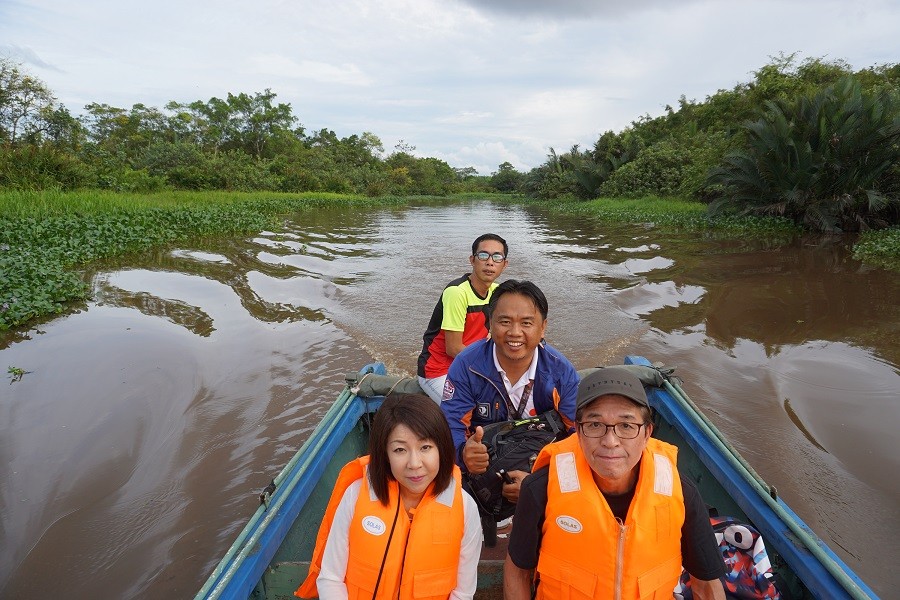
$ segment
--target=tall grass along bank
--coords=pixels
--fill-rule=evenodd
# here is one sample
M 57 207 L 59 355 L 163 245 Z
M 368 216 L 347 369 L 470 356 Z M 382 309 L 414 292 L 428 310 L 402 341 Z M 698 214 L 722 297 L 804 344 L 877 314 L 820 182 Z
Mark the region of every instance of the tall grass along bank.
M 603 221 L 614 222 L 648 223 L 694 231 L 721 232 L 727 235 L 747 236 L 751 235 L 782 236 L 786 239 L 802 232 L 802 228 L 787 218 L 770 216 L 710 215 L 704 203 L 655 197 L 651 196 L 638 199 L 614 199 L 602 198 L 591 201 L 569 201 L 552 204 L 554 210 L 568 214 L 580 214 Z M 900 270 L 900 228 L 895 227 L 890 229 L 871 230 L 861 235 L 853 247 L 853 257 L 868 264 L 894 270 Z

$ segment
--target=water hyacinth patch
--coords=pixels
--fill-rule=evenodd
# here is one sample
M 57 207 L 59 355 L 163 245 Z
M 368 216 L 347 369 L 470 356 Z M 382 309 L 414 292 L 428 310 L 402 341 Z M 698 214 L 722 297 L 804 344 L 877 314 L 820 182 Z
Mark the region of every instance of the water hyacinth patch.
M 862 234 L 854 247 L 853 256 L 858 260 L 892 269 L 900 269 L 900 226 L 895 228 L 872 231 L 868 231 Z
M 0 195 L 0 330 L 5 330 L 37 318 L 62 312 L 70 308 L 70 302 L 88 299 L 89 289 L 77 271 L 77 267 L 96 260 L 205 236 L 261 231 L 277 223 L 278 215 L 323 206 L 388 204 L 398 202 L 397 198 L 373 200 L 363 197 L 328 194 L 172 194 L 144 197 L 89 192 L 82 194 L 31 194 L 36 201 L 32 204 L 27 193 Z

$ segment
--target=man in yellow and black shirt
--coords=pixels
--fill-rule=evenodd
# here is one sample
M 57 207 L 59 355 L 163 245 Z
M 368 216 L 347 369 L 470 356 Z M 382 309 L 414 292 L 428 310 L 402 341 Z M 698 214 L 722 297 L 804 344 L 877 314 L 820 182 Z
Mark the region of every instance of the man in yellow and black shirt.
M 440 299 L 436 305 L 423 338 L 423 348 L 418 360 L 417 374 L 420 386 L 436 402 L 440 404 L 449 367 L 455 356 L 466 346 L 488 336 L 488 331 L 485 313 L 491 293 L 497 285 L 496 280 L 508 264 L 508 245 L 502 237 L 490 233 L 479 236 L 473 243 L 469 261 L 472 266 L 472 272 L 450 282 L 444 289 Z

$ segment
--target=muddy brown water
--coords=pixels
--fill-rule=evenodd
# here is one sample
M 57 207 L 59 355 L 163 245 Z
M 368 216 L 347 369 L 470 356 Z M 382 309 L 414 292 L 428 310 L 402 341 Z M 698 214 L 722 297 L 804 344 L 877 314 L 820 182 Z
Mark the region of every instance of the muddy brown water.
M 629 353 L 677 366 L 689 394 L 798 514 L 882 597 L 896 597 L 900 584 L 896 561 L 900 553 L 900 393 L 900 276 L 854 262 L 842 240 L 742 240 L 660 231 L 652 227 L 600 223 L 581 217 L 551 216 L 536 208 L 480 203 L 448 207 L 418 206 L 361 212 L 323 210 L 288 218 L 278 230 L 244 238 L 208 240 L 98 265 L 88 274 L 96 297 L 72 312 L 32 328 L 0 334 L 0 366 L 27 370 L 21 380 L 0 381 L 0 598 L 192 598 L 256 506 L 256 496 L 307 437 L 341 388 L 344 375 L 377 358 L 395 373 L 413 374 L 422 333 L 442 285 L 466 271 L 470 242 L 480 232 L 495 231 L 510 241 L 510 264 L 503 278 L 533 279 L 545 292 L 551 305 L 546 338 L 580 367 L 620 362 Z

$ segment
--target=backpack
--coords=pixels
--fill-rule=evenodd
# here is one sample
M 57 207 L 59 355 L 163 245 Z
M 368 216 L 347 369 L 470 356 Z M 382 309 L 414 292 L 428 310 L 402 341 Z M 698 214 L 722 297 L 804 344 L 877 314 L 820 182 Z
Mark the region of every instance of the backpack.
M 750 600 L 781 600 L 781 595 L 775 585 L 775 576 L 761 534 L 750 524 L 741 522 L 732 517 L 711 516 L 710 520 L 727 569 L 722 581 L 727 599 Z M 690 577 L 687 572 L 683 572 L 680 580 L 674 591 L 674 597 L 678 600 L 692 600 L 693 596 L 689 583 Z
M 496 523 L 514 514 L 516 505 L 502 496 L 503 474 L 517 470 L 529 472 L 541 449 L 547 444 L 567 437 L 568 431 L 557 410 L 550 410 L 538 416 L 518 420 L 495 423 L 485 426 L 482 441 L 487 447 L 490 461 L 486 472 L 476 475 L 468 474 L 466 487 L 478 504 L 485 536 L 485 545 L 492 548 L 496 541 Z

